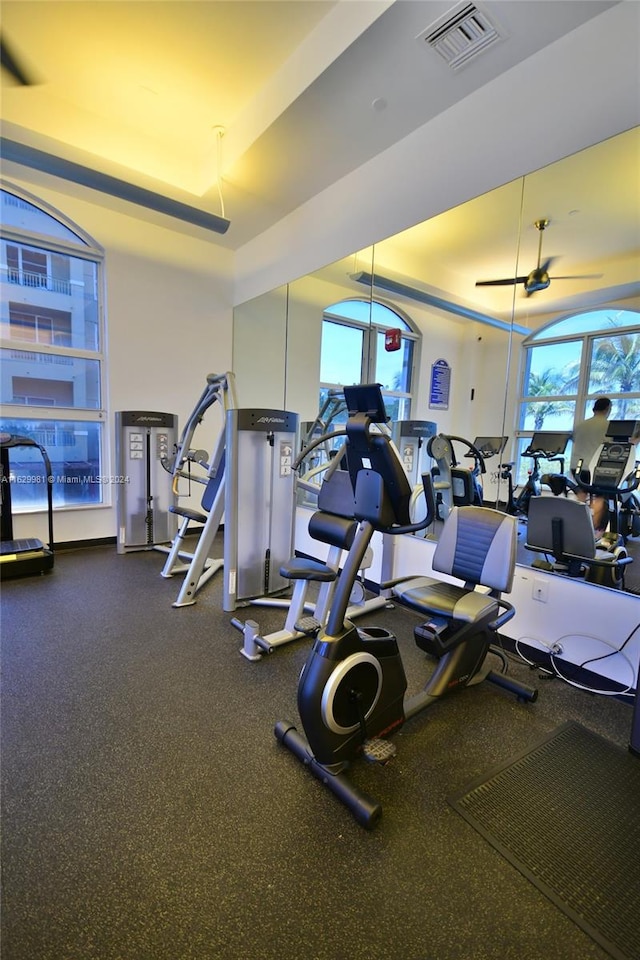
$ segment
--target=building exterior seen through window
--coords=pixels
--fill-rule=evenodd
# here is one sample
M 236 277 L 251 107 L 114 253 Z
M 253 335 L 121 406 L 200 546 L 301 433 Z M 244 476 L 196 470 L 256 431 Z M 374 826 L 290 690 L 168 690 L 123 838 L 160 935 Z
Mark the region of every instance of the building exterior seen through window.
M 102 251 L 91 239 L 66 222 L 64 217 L 8 186 L 0 192 L 2 229 L 0 267 L 1 308 L 0 313 L 0 431 L 28 437 L 45 447 L 52 464 L 54 507 L 101 504 L 107 494 L 102 482 L 104 403 L 103 377 L 104 371 L 101 289 Z M 47 499 L 40 453 L 27 447 L 11 450 L 12 507 L 15 511 L 44 508 Z

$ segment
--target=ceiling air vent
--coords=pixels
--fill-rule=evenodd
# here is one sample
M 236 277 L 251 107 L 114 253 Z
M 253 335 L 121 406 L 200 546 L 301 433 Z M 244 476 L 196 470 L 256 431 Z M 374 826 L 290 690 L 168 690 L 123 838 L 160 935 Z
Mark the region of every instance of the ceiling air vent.
M 502 38 L 496 27 L 485 13 L 481 11 L 472 3 L 464 3 L 451 10 L 447 15 L 421 33 L 418 38 L 424 41 L 440 55 L 444 58 L 452 69 L 458 69 L 488 46 Z

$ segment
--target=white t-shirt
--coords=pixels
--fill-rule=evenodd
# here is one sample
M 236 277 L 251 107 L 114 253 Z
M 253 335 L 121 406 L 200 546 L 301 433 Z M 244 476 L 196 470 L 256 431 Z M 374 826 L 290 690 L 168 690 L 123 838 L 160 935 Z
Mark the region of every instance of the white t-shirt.
M 582 469 L 590 469 L 591 461 L 598 449 L 605 440 L 608 423 L 608 415 L 598 414 L 594 415 L 578 424 L 574 430 L 571 459 L 571 470 L 577 469 L 578 461 L 582 460 Z

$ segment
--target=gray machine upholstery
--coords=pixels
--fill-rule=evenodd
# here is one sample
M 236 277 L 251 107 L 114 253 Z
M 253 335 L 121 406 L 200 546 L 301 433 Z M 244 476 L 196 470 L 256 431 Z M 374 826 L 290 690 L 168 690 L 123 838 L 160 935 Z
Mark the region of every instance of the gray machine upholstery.
M 394 586 L 394 594 L 400 601 L 422 612 L 432 613 L 470 623 L 475 622 L 498 609 L 497 598 L 501 592 L 511 592 L 516 562 L 517 522 L 515 518 L 489 508 L 473 506 L 454 507 L 445 523 L 434 552 L 432 563 L 433 570 L 464 580 L 464 587 L 427 577 L 417 577 Z M 475 591 L 476 586 L 487 588 L 489 592 Z
M 623 567 L 631 561 L 624 546 L 618 542 L 619 538 L 596 540 L 591 511 L 587 503 L 562 497 L 550 497 L 540 496 L 531 499 L 528 519 L 526 549 L 552 556 L 555 562 L 553 569 L 565 569 L 570 576 L 580 576 L 586 572 L 587 579 L 611 586 L 618 586 L 622 578 Z

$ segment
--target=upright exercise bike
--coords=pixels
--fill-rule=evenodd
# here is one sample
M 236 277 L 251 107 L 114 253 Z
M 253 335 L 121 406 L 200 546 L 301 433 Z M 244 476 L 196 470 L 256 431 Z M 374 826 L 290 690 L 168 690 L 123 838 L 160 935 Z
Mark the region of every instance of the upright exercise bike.
M 497 511 L 479 506 L 454 507 L 444 524 L 432 561 L 433 569 L 464 581 L 464 587 L 425 577 L 395 583 L 394 592 L 400 600 L 429 618 L 414 630 L 417 645 L 440 661 L 421 693 L 406 700 L 407 682 L 395 636 L 380 628 L 358 629 L 345 618 L 350 591 L 373 533 L 402 534 L 430 525 L 436 507 L 431 477 L 423 475 L 428 515 L 418 524 L 409 523 L 410 485 L 394 446 L 384 434 L 370 430 L 372 424 L 387 420 L 379 384 L 344 388 L 349 412 L 347 460 L 354 489 L 355 516 L 360 523 L 340 576 L 327 624 L 318 634 L 298 682 L 298 708 L 305 736 L 284 720 L 275 725 L 275 736 L 351 810 L 360 824 L 371 829 L 383 812 L 380 804 L 356 788 L 344 773 L 350 762 L 360 756 L 383 764 L 395 754 L 395 746 L 383 738 L 447 693 L 488 679 L 504 687 L 522 700 L 534 701 L 538 692 L 489 669 L 486 663 L 492 637 L 516 611 L 500 594 L 511 589 L 516 557 L 517 520 Z M 476 584 L 488 587 L 489 593 L 475 591 Z

